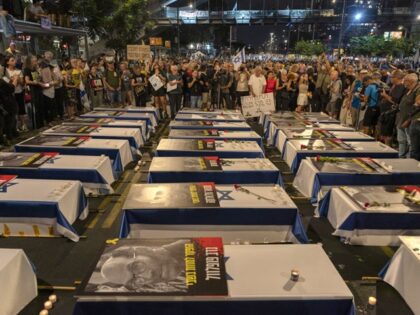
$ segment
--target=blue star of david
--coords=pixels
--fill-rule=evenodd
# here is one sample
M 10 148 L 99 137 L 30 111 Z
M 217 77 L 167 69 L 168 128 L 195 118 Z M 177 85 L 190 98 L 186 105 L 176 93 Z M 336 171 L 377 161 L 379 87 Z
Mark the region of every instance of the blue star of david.
M 219 201 L 228 201 L 235 200 L 234 198 L 229 195 L 234 191 L 230 190 L 226 190 L 226 191 L 216 189 L 217 193 L 221 195 L 219 198 Z
M 55 157 L 49 159 L 45 162 L 48 164 L 54 164 L 54 161 L 59 159 Z
M 0 193 L 7 193 L 7 188 L 18 184 L 16 183 L 7 183 L 1 186 L 0 187 Z

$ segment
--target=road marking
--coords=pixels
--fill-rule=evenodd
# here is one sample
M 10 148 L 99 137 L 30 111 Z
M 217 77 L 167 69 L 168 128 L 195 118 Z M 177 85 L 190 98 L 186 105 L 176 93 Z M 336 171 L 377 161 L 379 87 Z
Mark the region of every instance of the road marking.
M 382 246 L 381 249 L 385 254 L 388 258 L 392 258 L 393 257 L 395 252 L 388 246 Z
M 96 213 L 95 217 L 85 226 L 89 229 L 91 229 L 95 228 L 95 227 L 98 222 L 101 215 L 101 213 Z

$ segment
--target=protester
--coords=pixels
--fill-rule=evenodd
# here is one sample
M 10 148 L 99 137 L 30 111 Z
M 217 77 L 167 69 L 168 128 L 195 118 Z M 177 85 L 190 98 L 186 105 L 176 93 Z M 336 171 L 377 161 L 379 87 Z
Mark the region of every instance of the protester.
M 153 73 L 151 73 L 151 75 L 155 75 L 159 78 L 163 85 L 157 90 L 152 89 L 152 94 L 154 97 L 154 103 L 155 105 L 165 117 L 167 116 L 167 112 L 166 108 L 167 104 L 166 97 L 166 73 L 162 70 L 160 65 L 157 62 L 153 67 Z
M 132 88 L 131 84 L 132 78 L 132 74 L 126 61 L 120 63 L 120 71 L 121 77 L 120 75 L 121 97 L 122 105 L 125 106 L 130 106 L 134 104 L 133 99 Z
M 327 102 L 326 111 L 330 117 L 334 118 L 338 118 L 339 112 L 340 106 L 341 108 L 342 90 L 342 83 L 340 79 L 339 80 L 339 75 L 338 71 L 334 70 L 333 70 L 330 75 L 330 83 L 331 81 L 329 88 L 330 98 L 328 104 Z
M 229 73 L 227 64 L 222 64 L 219 71 L 217 71 L 215 75 L 218 81 L 220 94 L 219 95 L 220 98 L 218 102 L 219 106 L 222 105 L 221 107 L 229 109 L 232 109 L 232 100 L 230 92 L 231 85 L 233 84 L 233 78 L 231 74 Z
M 19 123 L 20 127 L 18 128 L 22 131 L 27 131 L 26 121 L 25 123 L 26 113 L 24 97 L 24 79 L 22 71 L 16 68 L 16 59 L 12 55 L 8 55 L 5 59 L 5 63 L 4 67 L 6 68 L 4 73 L 7 81 L 16 81 L 14 92 L 15 99 L 18 106 Z
M 403 83 L 406 89 L 406 92 L 401 99 L 399 106 L 399 111 L 396 118 L 397 135 L 397 139 L 399 148 L 399 158 L 406 158 L 411 156 L 410 149 L 411 151 L 410 143 L 410 139 L 406 123 L 409 119 L 409 116 L 413 109 L 416 97 L 420 94 L 420 84 L 418 84 L 418 76 L 413 73 L 405 75 Z
M 104 84 L 98 69 L 99 65 L 98 63 L 92 63 L 90 69 L 88 76 L 88 82 L 89 82 L 88 86 L 90 87 L 89 91 L 91 103 L 92 108 L 94 109 L 98 107 L 100 107 L 104 105 Z
M 288 75 L 287 70 L 283 69 L 282 69 L 278 75 L 276 90 L 276 110 L 279 111 L 284 111 L 288 110 L 289 106 L 290 98 L 290 94 L 288 91 Z
M 194 108 L 198 108 L 202 98 L 202 87 L 203 89 L 202 83 L 199 79 L 198 73 L 197 69 L 192 72 L 192 76 L 187 79 L 188 88 L 190 89 L 191 99 L 191 107 Z
M 267 73 L 267 76 L 265 89 L 264 93 L 271 93 L 275 94 L 277 83 L 277 81 L 273 71 L 269 70 Z
M 3 122 L 3 131 L 2 131 L 6 138 L 2 138 L 2 142 L 8 146 L 10 140 L 12 140 L 18 136 L 16 128 L 16 116 L 18 112 L 18 107 L 14 93 L 19 80 L 18 76 L 13 76 L 10 80 L 5 77 L 6 70 L 4 66 L 7 62 L 4 56 L 0 55 L 0 102 L 2 114 Z
M 236 83 L 237 81 L 236 88 L 236 106 L 239 107 L 241 106 L 241 97 L 250 95 L 249 94 L 249 89 L 248 82 L 250 77 L 245 65 L 241 65 L 238 70 L 236 74 Z
M 50 127 L 53 120 L 55 120 L 57 113 L 55 101 L 55 87 L 56 83 L 53 72 L 53 67 L 50 63 L 51 57 L 48 53 L 47 56 L 40 64 L 41 72 L 41 83 L 43 98 L 42 98 L 44 105 L 44 120 Z
M 136 106 L 141 107 L 145 107 L 147 102 L 147 94 L 146 90 L 147 84 L 147 79 L 145 74 L 141 72 L 141 67 L 138 65 L 134 67 L 133 72 L 134 72 L 132 78 L 131 85 L 134 90 L 135 102 Z M 159 108 L 159 106 L 156 107 Z
M 378 87 L 374 80 L 372 76 L 365 76 L 363 82 L 366 87 L 363 96 L 363 100 L 365 104 L 366 110 L 363 122 L 363 129 L 366 134 L 373 136 L 375 135 L 375 131 L 379 116 L 380 113 L 378 104 L 379 98 L 379 92 Z
M 255 96 L 253 97 L 258 96 L 264 93 L 266 85 L 267 85 L 266 79 L 262 73 L 262 68 L 258 65 L 255 69 L 254 73 L 251 75 L 248 83 L 249 87 L 250 95 Z
M 308 105 L 308 94 L 309 84 L 308 75 L 306 74 L 302 74 L 299 80 L 298 91 L 297 105 L 296 112 L 301 112 L 305 109 L 303 108 Z
M 183 83 L 182 76 L 179 74 L 177 65 L 172 65 L 170 68 L 170 72 L 167 76 L 168 80 L 168 89 L 167 87 L 168 94 L 171 113 L 171 119 L 174 119 L 176 114 L 181 107 L 182 101 L 182 87 Z
M 122 100 L 121 93 L 121 81 L 120 76 L 116 70 L 115 71 L 115 66 L 113 61 L 108 61 L 106 64 L 106 68 L 103 79 L 107 95 L 108 101 L 109 101 L 111 106 L 115 106 L 120 105 Z
M 208 109 L 209 95 L 209 90 L 210 92 L 209 85 L 209 79 L 207 71 L 207 66 L 205 65 L 201 65 L 199 73 L 199 79 L 201 83 L 202 87 L 202 109 Z
M 404 73 L 400 70 L 394 70 L 390 77 L 390 82 L 392 85 L 392 87 L 387 89 L 386 88 L 380 89 L 380 97 L 379 108 L 380 112 L 379 123 L 379 133 L 381 140 L 386 144 L 390 146 L 392 145 L 395 127 L 395 122 L 398 109 L 398 105 L 405 92 L 405 88 L 403 83 Z
M 29 89 L 30 94 L 30 98 L 32 106 L 32 128 L 40 128 L 43 124 L 43 108 L 42 93 L 42 89 L 40 81 L 40 75 L 38 65 L 38 60 L 36 56 L 28 56 L 25 61 L 23 73 L 24 77 L 24 81 L 26 85 Z
M 411 123 L 409 127 L 409 135 L 411 146 L 411 153 L 410 157 L 417 160 L 418 161 L 420 161 L 420 94 L 417 94 L 414 106 L 413 111 L 410 116 L 411 120 Z

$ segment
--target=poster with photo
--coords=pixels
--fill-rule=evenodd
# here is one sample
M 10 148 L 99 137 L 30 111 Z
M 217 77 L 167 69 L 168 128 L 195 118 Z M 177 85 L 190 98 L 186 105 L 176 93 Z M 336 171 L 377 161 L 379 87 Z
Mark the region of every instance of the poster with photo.
M 178 183 L 174 184 L 151 184 L 137 185 L 133 187 L 128 196 L 124 205 L 123 209 L 161 209 L 170 208 L 174 209 L 193 208 L 218 208 L 219 204 L 214 183 Z
M 228 292 L 222 238 L 164 239 L 124 239 L 108 242 L 100 256 L 93 270 L 83 284 L 80 296 L 86 295 L 108 296 L 227 296 Z
M 44 133 L 53 133 L 74 134 L 79 134 L 83 135 L 83 134 L 87 135 L 97 130 L 100 127 L 97 125 L 59 125 L 48 130 Z
M 25 145 L 39 146 L 56 147 L 65 146 L 76 147 L 78 146 L 87 140 L 91 138 L 87 137 L 77 137 L 57 136 L 53 136 L 41 135 L 29 139 L 29 140 L 23 142 L 20 144 Z
M 310 159 L 313 164 L 320 172 L 329 173 L 337 173 L 360 174 L 384 174 L 389 173 L 384 168 L 375 162 L 371 159 L 367 158 L 350 158 L 328 157 L 315 157 Z
M 0 168 L 15 168 L 19 167 L 30 168 L 38 168 L 51 159 L 57 155 L 57 153 L 27 153 L 9 152 L 0 153 Z

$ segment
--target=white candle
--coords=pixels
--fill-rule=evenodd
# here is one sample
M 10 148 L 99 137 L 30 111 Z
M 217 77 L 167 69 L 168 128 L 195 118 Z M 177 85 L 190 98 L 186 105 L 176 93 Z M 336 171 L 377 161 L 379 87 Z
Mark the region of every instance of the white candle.
M 49 296 L 49 301 L 52 301 L 50 302 L 55 303 L 57 300 L 57 296 L 54 294 L 53 294 Z
M 291 280 L 294 281 L 298 281 L 299 277 L 299 271 L 296 269 L 292 269 L 291 272 Z
M 45 310 L 40 311 L 39 315 L 48 315 L 49 311 L 48 313 L 48 310 L 44 309 Z
M 44 307 L 47 311 L 48 310 L 52 309 L 53 306 L 51 301 L 47 301 L 44 303 Z
M 369 305 L 374 306 L 376 305 L 377 301 L 377 299 L 376 298 L 371 296 L 372 297 L 369 297 L 368 301 Z

